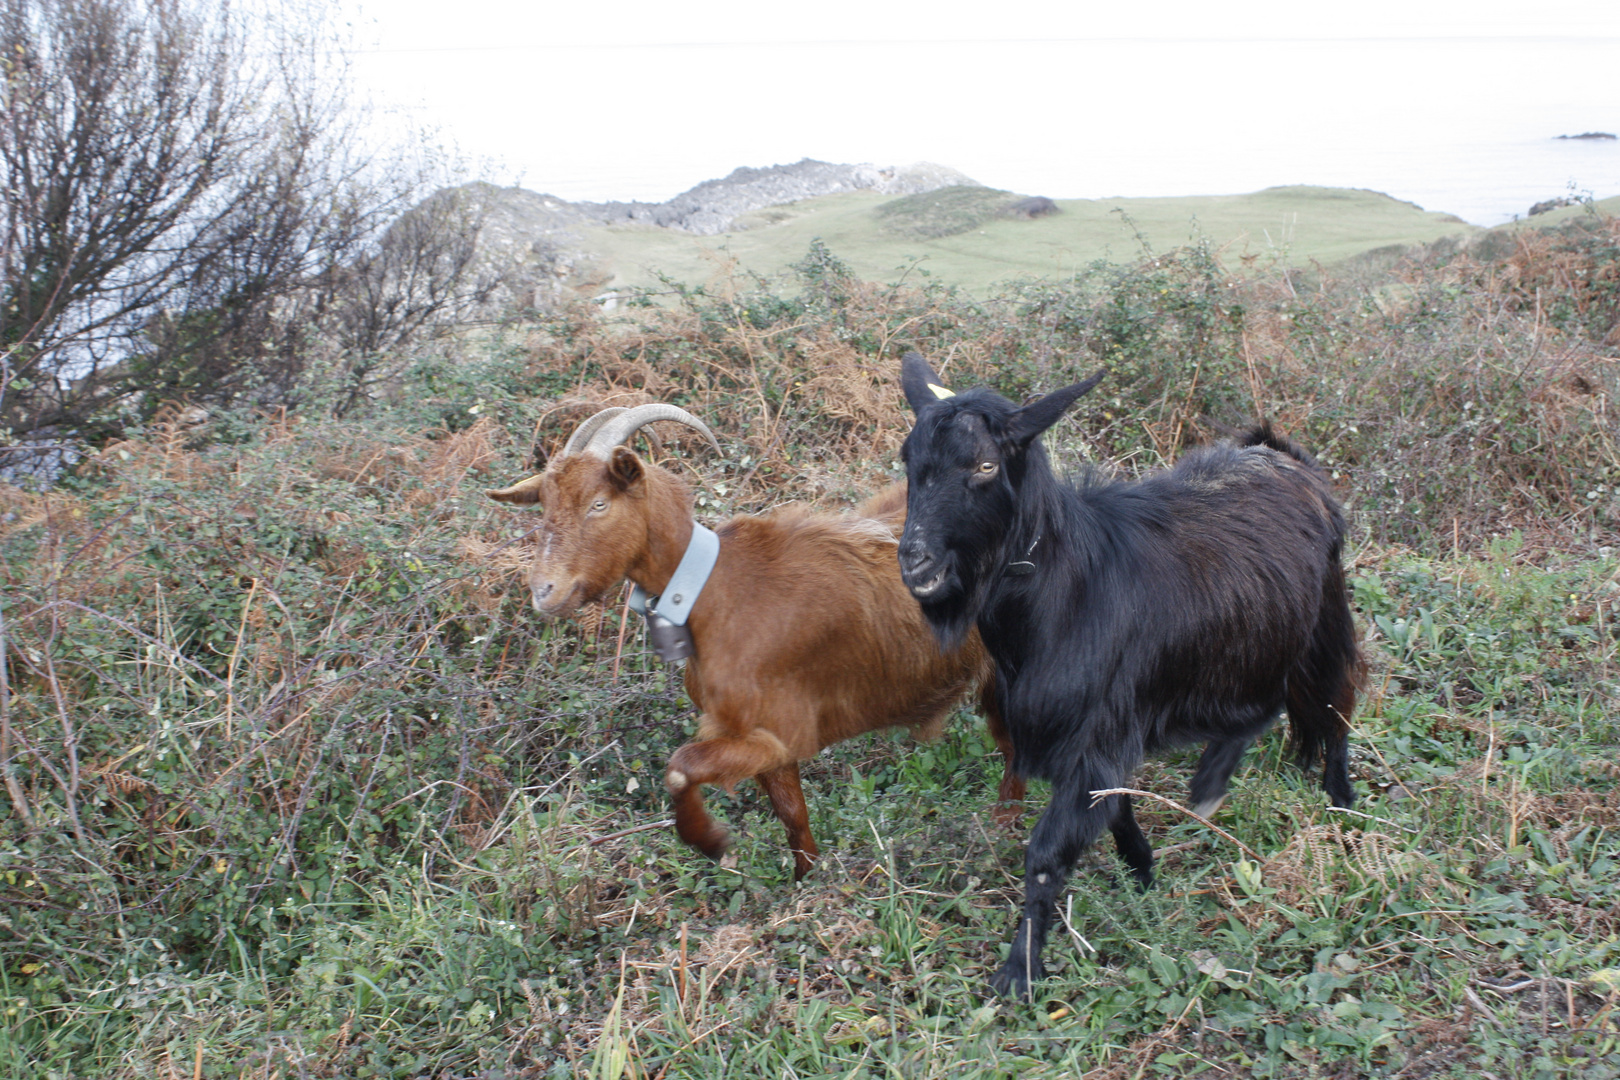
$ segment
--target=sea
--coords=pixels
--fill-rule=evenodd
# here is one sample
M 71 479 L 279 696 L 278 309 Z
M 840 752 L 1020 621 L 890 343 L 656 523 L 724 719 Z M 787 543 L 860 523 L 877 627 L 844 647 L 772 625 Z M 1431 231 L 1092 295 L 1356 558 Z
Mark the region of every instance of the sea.
M 1278 37 L 1234 40 L 1141 39 L 753 43 L 547 46 L 543 41 L 361 53 L 354 70 L 396 115 L 436 129 L 487 177 L 575 200 L 662 200 L 740 166 L 767 166 L 805 159 L 885 165 L 927 161 L 954 167 L 986 185 L 1058 199 L 1233 194 L 1293 183 L 1370 189 L 1484 226 L 1511 221 L 1545 199 L 1620 196 L 1620 139 L 1558 139 L 1592 132 L 1620 134 L 1620 37 L 1294 39 Z

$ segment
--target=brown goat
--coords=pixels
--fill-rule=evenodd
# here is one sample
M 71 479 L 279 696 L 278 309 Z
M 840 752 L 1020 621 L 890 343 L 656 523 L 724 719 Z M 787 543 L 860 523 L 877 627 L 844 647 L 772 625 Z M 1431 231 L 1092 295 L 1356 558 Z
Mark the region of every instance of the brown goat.
M 978 700 L 1006 764 L 994 817 L 1005 825 L 1017 817 L 1025 787 L 1012 768 L 1012 747 L 996 709 L 990 666 L 975 634 L 953 653 L 943 653 L 900 577 L 895 547 L 905 519 L 905 486 L 896 484 L 875 496 L 852 515 L 816 514 L 796 505 L 757 516 L 737 516 L 717 528 L 720 555 L 687 621 L 696 650 L 684 669 L 685 689 L 701 713 L 698 737 L 673 753 L 666 774 L 681 840 L 716 859 L 726 850 L 727 834 L 705 811 L 699 786 L 716 783 L 730 791 L 738 781 L 754 776 L 786 829 L 798 880 L 808 872 L 819 852 L 810 827 L 797 764 L 832 744 L 881 727 L 904 726 L 923 738 L 935 735 L 964 691 L 979 683 Z M 680 419 L 713 438 L 700 421 L 671 406 L 651 405 L 628 411 L 611 409 L 586 422 L 539 475 L 487 495 L 501 502 L 545 507 L 529 581 L 535 609 L 544 616 L 564 616 L 628 579 L 652 595 L 664 590 L 693 534 L 692 494 L 685 481 L 620 444 L 651 419 Z

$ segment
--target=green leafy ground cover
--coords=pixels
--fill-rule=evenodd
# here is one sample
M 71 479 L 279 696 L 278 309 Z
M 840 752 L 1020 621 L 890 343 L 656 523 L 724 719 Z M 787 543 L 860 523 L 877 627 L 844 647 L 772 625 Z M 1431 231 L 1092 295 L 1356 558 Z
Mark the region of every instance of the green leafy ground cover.
M 824 244 L 810 247 L 789 290 L 740 283 L 605 321 L 587 312 L 517 329 L 461 364 L 427 358 L 364 416 L 216 416 L 201 430 L 166 417 L 47 494 L 0 488 L 7 786 L 0 860 L 0 1074 L 47 1077 L 617 1077 L 896 1076 L 1610 1077 L 1620 1070 L 1620 734 L 1616 730 L 1616 600 L 1620 595 L 1613 327 L 1620 322 L 1620 231 L 1590 216 L 1561 232 L 1524 234 L 1490 258 L 1453 254 L 1338 278 L 1227 271 L 1208 246 L 1174 250 L 977 300 L 949 291 L 871 285 Z M 1358 813 L 1333 813 L 1272 735 L 1248 759 L 1212 832 L 1171 805 L 1144 801 L 1140 817 L 1160 856 L 1160 884 L 1145 896 L 1123 886 L 1106 849 L 1082 863 L 1048 957 L 1055 972 L 1032 1005 L 984 997 L 1020 899 L 1021 833 L 989 822 L 998 764 L 976 717 L 964 710 L 935 744 L 868 736 L 808 762 L 804 782 L 824 862 L 796 887 L 777 824 L 752 788 L 710 797 L 736 836 L 736 866 L 713 866 L 669 831 L 661 763 L 695 726 L 677 677 L 647 654 L 617 595 L 575 621 L 536 622 L 519 580 L 529 519 L 484 500 L 600 404 L 670 399 L 702 415 L 722 438 L 722 458 L 680 435 L 655 452 L 692 475 L 704 519 L 799 498 L 837 507 L 897 475 L 894 452 L 908 425 L 894 379 L 901 349 L 921 347 L 957 385 L 986 380 L 1016 398 L 1109 364 L 1111 381 L 1049 437 L 1056 457 L 1139 472 L 1263 413 L 1319 452 L 1351 507 L 1356 536 L 1348 560 L 1371 672 L 1354 739 Z M 1138 786 L 1179 801 L 1192 758 L 1151 761 Z

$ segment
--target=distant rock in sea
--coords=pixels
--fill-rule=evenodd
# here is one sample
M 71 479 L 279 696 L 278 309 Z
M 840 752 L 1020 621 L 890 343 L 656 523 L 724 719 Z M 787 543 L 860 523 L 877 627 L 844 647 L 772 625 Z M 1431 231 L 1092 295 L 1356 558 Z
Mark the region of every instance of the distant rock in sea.
M 1587 140 L 1591 141 L 1608 140 L 1617 140 L 1617 135 L 1612 133 L 1591 131 L 1575 135 L 1564 134 L 1555 137 L 1560 140 Z
M 1539 202 L 1530 207 L 1527 216 L 1536 216 L 1559 208 L 1578 205 L 1581 200 L 1572 196 L 1561 196 Z

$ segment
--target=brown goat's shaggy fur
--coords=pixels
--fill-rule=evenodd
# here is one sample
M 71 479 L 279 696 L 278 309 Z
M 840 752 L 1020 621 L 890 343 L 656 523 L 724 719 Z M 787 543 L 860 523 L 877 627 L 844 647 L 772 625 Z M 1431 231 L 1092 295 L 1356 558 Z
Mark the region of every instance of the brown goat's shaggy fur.
M 802 792 L 798 764 L 832 744 L 881 727 L 904 726 L 923 737 L 936 735 L 952 707 L 975 682 L 990 731 L 1007 760 L 995 817 L 1004 823 L 1016 818 L 1025 787 L 1012 770 L 1012 749 L 995 709 L 988 662 L 975 634 L 953 653 L 943 653 L 900 578 L 895 547 L 905 519 L 905 488 L 895 485 L 872 498 L 853 515 L 826 515 L 795 506 L 756 516 L 738 516 L 718 527 L 719 559 L 688 621 L 696 651 L 684 670 L 687 693 L 702 711 L 697 738 L 676 750 L 665 774 L 682 840 L 717 859 L 726 847 L 726 833 L 705 811 L 700 786 L 756 778 L 786 828 L 798 878 L 807 873 L 818 853 Z M 686 482 L 621 445 L 606 458 L 580 452 L 553 459 L 544 473 L 489 495 L 510 504 L 543 504 L 545 510 L 529 580 L 536 610 L 549 617 L 569 614 L 627 578 L 656 595 L 667 585 L 693 533 L 692 498 Z

